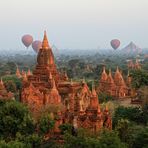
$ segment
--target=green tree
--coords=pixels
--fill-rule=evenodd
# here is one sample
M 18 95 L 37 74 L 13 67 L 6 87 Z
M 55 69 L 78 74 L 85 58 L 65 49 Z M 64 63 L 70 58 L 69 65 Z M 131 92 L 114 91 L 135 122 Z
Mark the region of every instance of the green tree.
M 10 139 L 15 139 L 16 137 L 17 132 L 19 132 L 24 135 L 28 135 L 33 133 L 35 128 L 33 120 L 29 113 L 28 108 L 24 105 L 18 102 L 14 101 L 0 101 L 0 136 L 1 138 L 6 140 L 7 141 L 12 140 Z
M 99 98 L 99 102 L 102 103 L 107 102 L 113 100 L 113 97 L 108 94 L 104 93 L 99 93 L 98 98 Z
M 0 148 L 25 148 L 25 144 L 21 142 L 17 141 L 11 141 L 7 143 L 3 140 L 1 140 L 0 143 Z M 28 146 L 28 148 L 29 148 L 29 147 Z M 30 146 L 30 148 L 31 148 L 31 147 Z
M 118 130 L 119 136 L 122 142 L 126 142 L 129 137 L 128 138 L 129 134 L 128 135 L 129 131 L 129 126 L 130 122 L 126 119 L 122 119 L 120 120 L 119 120 L 116 128 L 117 132 Z
M 21 89 L 22 85 L 22 84 L 21 80 L 14 75 L 10 75 L 12 76 L 5 76 L 3 77 L 4 83 L 6 83 L 10 81 L 14 83 L 16 86 L 17 91 L 18 90 Z
M 110 131 L 107 130 L 103 131 L 103 133 L 101 133 L 100 140 L 99 138 L 101 147 L 99 148 L 125 148 L 128 146 L 126 144 L 121 142 L 120 138 L 118 137 L 118 133 L 114 131 Z
M 136 122 L 138 124 L 146 124 L 147 120 L 148 121 L 147 117 L 146 119 L 142 118 L 144 117 L 143 114 L 143 112 L 145 116 L 145 113 L 142 111 L 144 110 L 138 107 L 127 107 L 119 106 L 115 111 L 113 118 L 113 127 L 114 127 L 119 123 L 117 122 L 123 118 L 124 119 L 130 120 L 128 121 Z
M 133 146 L 133 148 L 148 148 L 148 127 L 145 128 L 138 133 L 136 138 L 135 139 Z
M 126 148 L 126 145 L 120 141 L 120 139 L 117 134 L 117 133 L 113 131 L 103 130 L 101 133 L 95 134 L 84 132 L 84 130 L 80 130 L 80 132 L 78 129 L 78 134 L 77 136 L 73 136 L 70 134 L 66 134 L 65 137 L 65 143 L 64 147 L 67 148 L 77 148 L 75 147 L 80 148 Z
M 143 86 L 147 86 L 146 85 L 148 86 L 148 73 L 142 70 L 135 70 L 137 71 L 132 71 L 130 75 L 131 75 L 132 79 L 132 84 L 133 88 L 136 88 L 137 89 Z
M 55 122 L 53 119 L 52 120 L 49 114 L 46 114 L 42 116 L 41 117 L 39 121 L 39 128 L 40 134 L 44 134 L 43 135 L 49 132 L 49 130 L 53 129 Z
M 16 86 L 14 82 L 12 80 L 8 80 L 10 81 L 5 82 L 5 86 L 8 92 L 10 91 L 11 92 L 16 93 L 17 89 L 16 91 Z
M 43 140 L 43 137 L 38 135 L 39 134 L 35 133 L 28 135 L 23 135 L 19 133 L 17 133 L 16 138 L 16 140 L 21 142 L 26 146 L 24 147 L 30 148 L 35 147 L 36 148 L 40 148 L 41 144 Z
M 65 123 L 65 124 L 60 125 L 59 128 L 61 131 L 63 135 L 65 132 L 71 133 L 72 129 L 72 125 L 70 124 Z

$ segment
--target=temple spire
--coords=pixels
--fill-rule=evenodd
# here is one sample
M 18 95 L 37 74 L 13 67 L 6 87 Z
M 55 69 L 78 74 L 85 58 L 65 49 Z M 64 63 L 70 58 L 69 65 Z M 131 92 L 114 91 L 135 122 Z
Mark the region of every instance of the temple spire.
M 0 83 L 3 87 L 4 84 L 2 78 L 1 77 Z
M 27 75 L 25 71 L 24 73 L 23 77 L 23 81 L 28 81 Z
M 50 48 L 48 43 L 47 34 L 46 36 L 46 31 L 44 31 L 44 37 L 42 43 L 42 48 L 45 49 L 49 49 Z
M 94 83 L 92 83 L 92 94 L 95 98 L 97 95 L 95 88 Z
M 101 81 L 106 81 L 107 79 L 107 75 L 106 70 L 104 65 L 103 70 L 101 76 Z
M 119 73 L 120 73 L 119 68 L 117 65 L 116 72 Z
M 82 81 L 82 83 L 86 83 L 85 78 L 83 78 Z
M 109 69 L 109 76 L 112 77 L 111 69 Z
M 17 65 L 16 74 L 16 76 L 19 78 L 21 78 L 21 74 L 19 69 Z
M 107 79 L 108 83 L 113 84 L 114 82 L 112 75 L 111 69 L 109 69 L 109 74 Z
M 103 68 L 103 73 L 106 73 L 106 70 L 104 65 Z
M 29 70 L 28 68 L 27 76 L 30 76 L 31 74 L 30 68 Z

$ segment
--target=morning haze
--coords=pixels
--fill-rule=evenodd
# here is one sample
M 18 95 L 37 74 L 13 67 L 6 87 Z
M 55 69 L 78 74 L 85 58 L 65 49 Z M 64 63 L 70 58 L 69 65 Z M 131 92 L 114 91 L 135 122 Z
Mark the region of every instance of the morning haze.
M 0 18 L 1 22 L 0 25 L 0 45 L 1 49 L 16 49 L 20 50 L 24 48 L 20 40 L 22 35 L 28 33 L 33 35 L 34 39 L 42 39 L 43 30 L 47 30 L 49 38 L 51 44 L 55 44 L 59 48 L 65 49 L 66 48 L 77 49 L 75 48 L 88 49 L 100 47 L 103 48 L 110 48 L 110 40 L 114 38 L 119 38 L 121 42 L 121 48 L 128 44 L 131 40 L 137 44 L 141 47 L 148 47 L 147 43 L 148 33 L 148 22 L 147 18 L 148 10 L 148 0 L 27 0 L 23 1 L 19 0 L 5 0 L 1 0 L 0 9 Z

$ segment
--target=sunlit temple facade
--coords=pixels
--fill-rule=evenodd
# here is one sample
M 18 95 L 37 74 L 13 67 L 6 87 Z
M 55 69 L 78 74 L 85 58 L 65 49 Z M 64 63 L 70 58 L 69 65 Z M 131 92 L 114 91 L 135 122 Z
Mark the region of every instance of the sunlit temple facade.
M 45 106 L 52 105 L 60 105 L 64 108 L 56 113 L 56 119 L 55 130 L 59 131 L 57 127 L 63 123 L 68 123 L 72 124 L 77 127 L 81 127 L 89 129 L 93 131 L 97 131 L 104 127 L 111 129 L 112 125 L 112 121 L 107 107 L 103 109 L 101 109 L 95 87 L 92 87 L 92 90 L 90 90 L 85 81 L 79 82 L 74 82 L 68 78 L 67 73 L 60 73 L 57 69 L 55 62 L 53 53 L 51 48 L 48 42 L 47 36 L 45 31 L 41 49 L 40 49 L 38 53 L 37 58 L 37 64 L 35 68 L 31 74 L 30 69 L 27 73 L 23 72 L 24 73 L 20 72 L 18 68 L 16 74 L 18 77 L 22 77 L 23 81 L 21 95 L 21 102 L 27 104 L 33 113 L 38 114 L 39 110 Z
M 118 99 L 127 97 L 131 95 L 131 87 L 130 87 L 132 79 L 128 73 L 126 80 L 125 81 L 121 72 L 117 66 L 117 68 L 115 73 L 113 77 L 112 74 L 111 70 L 109 70 L 109 74 L 108 75 L 104 66 L 99 83 L 97 89 L 98 94 L 101 93 L 105 93 L 114 97 Z
M 139 70 L 141 69 L 141 65 L 138 60 L 137 58 L 134 64 L 133 60 L 129 60 L 127 64 L 128 68 L 128 69 Z

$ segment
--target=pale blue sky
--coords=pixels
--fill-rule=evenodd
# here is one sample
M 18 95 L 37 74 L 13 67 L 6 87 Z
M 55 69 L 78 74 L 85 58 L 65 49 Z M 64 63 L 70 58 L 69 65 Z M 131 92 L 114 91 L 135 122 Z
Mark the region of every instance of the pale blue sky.
M 43 32 L 46 28 L 48 37 L 51 44 L 55 44 L 59 48 L 95 48 L 99 47 L 104 48 L 111 48 L 109 43 L 112 38 L 119 38 L 121 41 L 121 47 L 123 47 L 131 41 L 133 41 L 141 47 L 148 47 L 148 0 L 0 0 L 0 49 L 24 49 L 23 45 L 21 44 L 20 39 L 23 34 L 29 33 L 33 35 L 35 39 L 42 39 Z

